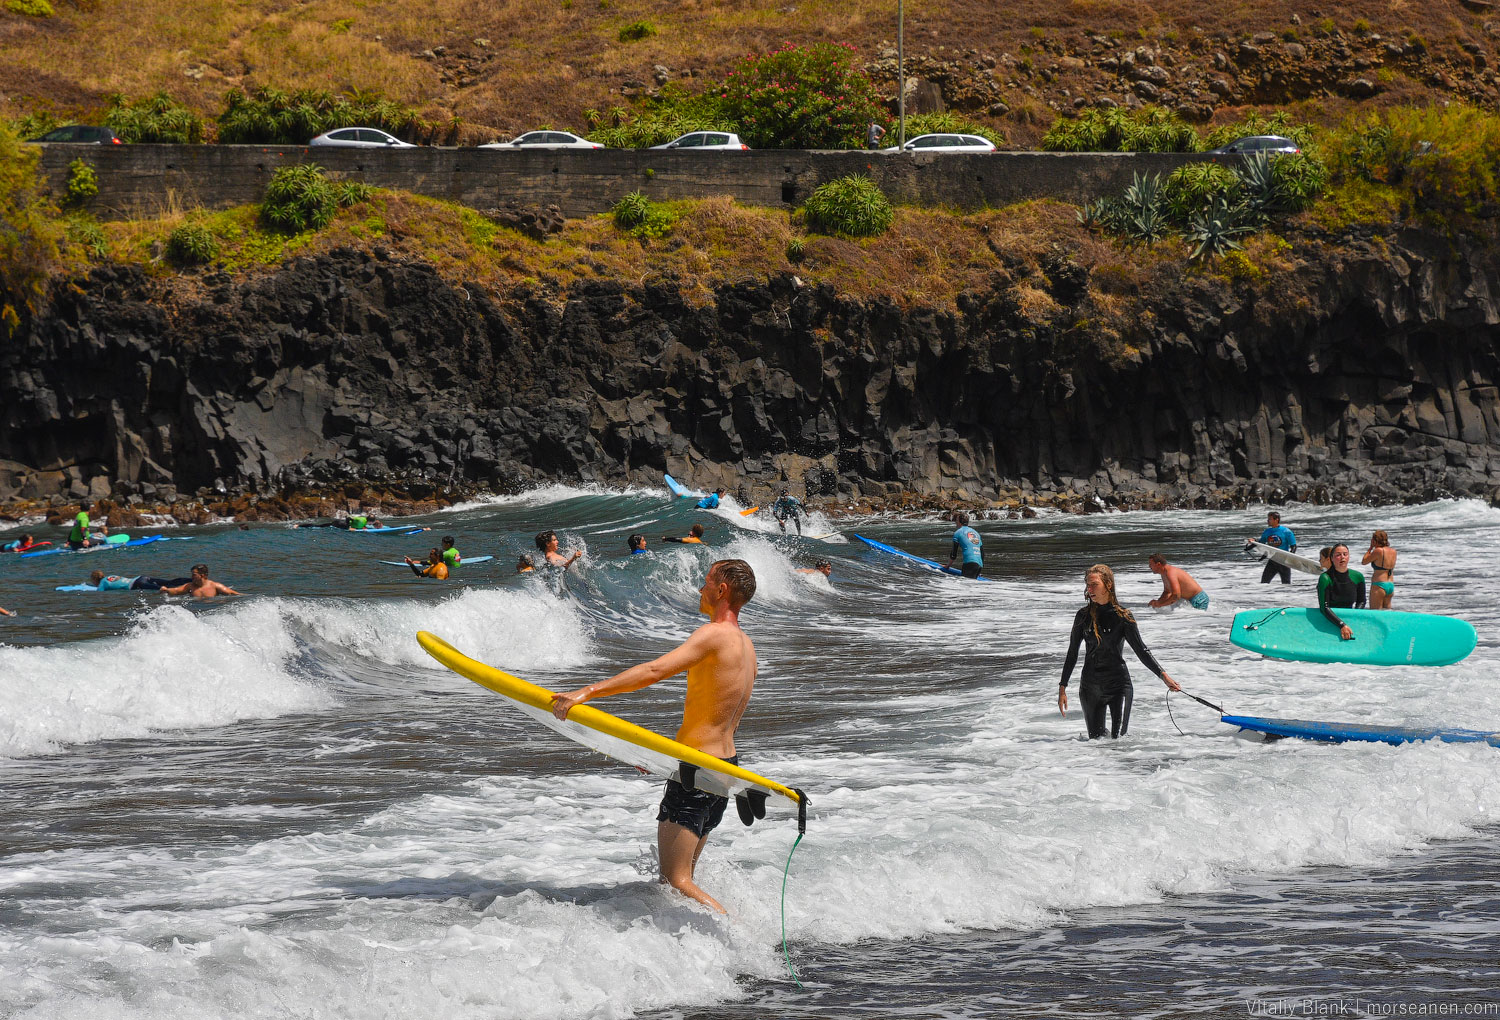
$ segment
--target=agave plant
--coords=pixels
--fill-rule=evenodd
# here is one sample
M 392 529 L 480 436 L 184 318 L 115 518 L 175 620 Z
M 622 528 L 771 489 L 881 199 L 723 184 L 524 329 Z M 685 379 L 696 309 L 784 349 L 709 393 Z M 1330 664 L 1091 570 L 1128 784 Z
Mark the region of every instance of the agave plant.
M 1149 247 L 1166 236 L 1169 225 L 1163 198 L 1160 174 L 1145 174 L 1135 173 L 1131 184 L 1121 196 L 1119 210 L 1118 227 L 1131 241 L 1145 244 Z
M 1243 211 L 1242 218 L 1256 225 L 1263 224 L 1274 214 L 1282 210 L 1285 204 L 1281 184 L 1274 171 L 1270 155 L 1262 151 L 1258 151 L 1244 159 L 1235 171 L 1239 181 L 1239 197 Z
M 1206 259 L 1213 261 L 1231 251 L 1238 250 L 1242 247 L 1234 238 L 1253 231 L 1254 226 L 1241 220 L 1243 207 L 1232 204 L 1227 194 L 1221 193 L 1214 196 L 1208 206 L 1189 221 L 1187 239 L 1196 246 L 1190 257 L 1193 261 Z

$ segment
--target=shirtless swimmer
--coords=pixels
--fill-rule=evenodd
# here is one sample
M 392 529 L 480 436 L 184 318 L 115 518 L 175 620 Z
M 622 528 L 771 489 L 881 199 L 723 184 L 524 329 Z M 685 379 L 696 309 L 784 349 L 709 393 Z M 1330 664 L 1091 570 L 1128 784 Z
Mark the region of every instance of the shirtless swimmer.
M 653 661 L 632 667 L 604 681 L 563 694 L 553 694 L 552 714 L 562 720 L 573 707 L 593 699 L 638 690 L 686 670 L 687 686 L 683 720 L 675 739 L 701 751 L 737 765 L 734 734 L 748 704 L 758 670 L 754 645 L 739 625 L 738 614 L 755 593 L 756 581 L 750 565 L 741 559 L 715 561 L 700 589 L 700 611 L 710 618 L 680 646 Z M 659 857 L 663 881 L 692 898 L 722 913 L 725 909 L 694 882 L 694 869 L 711 831 L 721 822 L 728 799 L 681 786 L 676 780 L 669 780 L 658 814 Z

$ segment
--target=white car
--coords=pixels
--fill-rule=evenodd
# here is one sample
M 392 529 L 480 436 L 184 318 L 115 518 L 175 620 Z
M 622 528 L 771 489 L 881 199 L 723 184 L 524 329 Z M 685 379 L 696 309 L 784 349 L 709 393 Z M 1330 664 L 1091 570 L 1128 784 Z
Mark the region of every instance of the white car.
M 363 127 L 353 127 L 330 130 L 311 139 L 308 145 L 316 146 L 371 148 L 397 148 L 418 147 L 411 143 L 405 142 L 379 129 Z
M 964 134 L 944 134 L 934 133 L 921 135 L 907 140 L 904 146 L 887 148 L 881 151 L 887 153 L 910 152 L 926 153 L 943 152 L 995 152 L 997 146 L 981 136 Z
M 602 149 L 604 146 L 571 133 L 551 130 L 527 132 L 507 142 L 494 142 L 477 146 L 482 149 L 509 149 L 518 148 L 537 149 L 577 148 L 582 149 Z
M 749 146 L 741 142 L 737 134 L 719 131 L 700 131 L 686 134 L 670 142 L 649 147 L 656 150 L 673 149 L 718 150 L 749 150 Z

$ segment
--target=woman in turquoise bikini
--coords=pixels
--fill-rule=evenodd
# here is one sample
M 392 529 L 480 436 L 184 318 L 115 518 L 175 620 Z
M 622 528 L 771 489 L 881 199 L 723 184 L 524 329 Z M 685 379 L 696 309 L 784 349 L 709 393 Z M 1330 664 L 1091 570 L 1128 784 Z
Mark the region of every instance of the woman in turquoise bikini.
M 1369 548 L 1363 556 L 1362 563 L 1372 567 L 1371 588 L 1369 595 L 1369 604 L 1371 609 L 1389 609 L 1394 591 L 1393 574 L 1398 552 L 1390 546 L 1387 531 L 1377 530 L 1373 534 Z

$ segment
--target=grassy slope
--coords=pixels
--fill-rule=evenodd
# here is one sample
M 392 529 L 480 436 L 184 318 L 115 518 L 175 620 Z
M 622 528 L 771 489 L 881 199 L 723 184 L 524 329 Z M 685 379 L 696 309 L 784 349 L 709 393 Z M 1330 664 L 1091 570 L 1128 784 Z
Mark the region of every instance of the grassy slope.
M 41 108 L 74 118 L 97 113 L 112 92 L 140 95 L 163 88 L 207 114 L 217 111 L 229 86 L 257 84 L 375 89 L 417 106 L 434 122 L 463 118 L 471 141 L 541 125 L 581 127 L 585 110 L 620 103 L 619 89 L 633 82 L 649 86 L 658 63 L 691 81 L 723 72 L 739 55 L 790 39 L 850 41 L 872 59 L 896 38 L 894 0 L 798 0 L 792 3 L 751 3 L 744 0 L 424 0 L 420 3 L 373 0 L 197 0 L 56 0 L 56 17 L 38 20 L 0 10 L 0 116 Z M 1490 17 L 1467 10 L 1460 0 L 1116 0 L 916 0 L 906 5 L 908 54 L 974 63 L 974 57 L 1033 53 L 1045 42 L 1084 47 L 1088 32 L 1182 48 L 1201 33 L 1237 38 L 1261 31 L 1308 33 L 1326 18 L 1348 35 L 1362 22 L 1388 38 L 1422 37 L 1435 65 L 1463 72 L 1474 70 L 1462 44 L 1478 47 L 1494 64 L 1497 41 L 1483 27 Z M 1063 110 L 1099 73 L 1067 66 L 1051 80 L 1038 72 L 1002 72 L 1014 114 L 993 121 L 1022 144 L 1037 136 L 1035 120 L 1050 118 L 1049 105 Z M 1404 81 L 1393 92 L 1405 101 L 1490 86 L 1449 76 L 1448 82 Z M 660 34 L 630 44 L 617 41 L 620 27 L 639 18 L 653 22 Z M 434 61 L 421 55 L 436 46 L 447 50 Z M 1326 105 L 1331 116 L 1347 106 L 1335 99 Z

